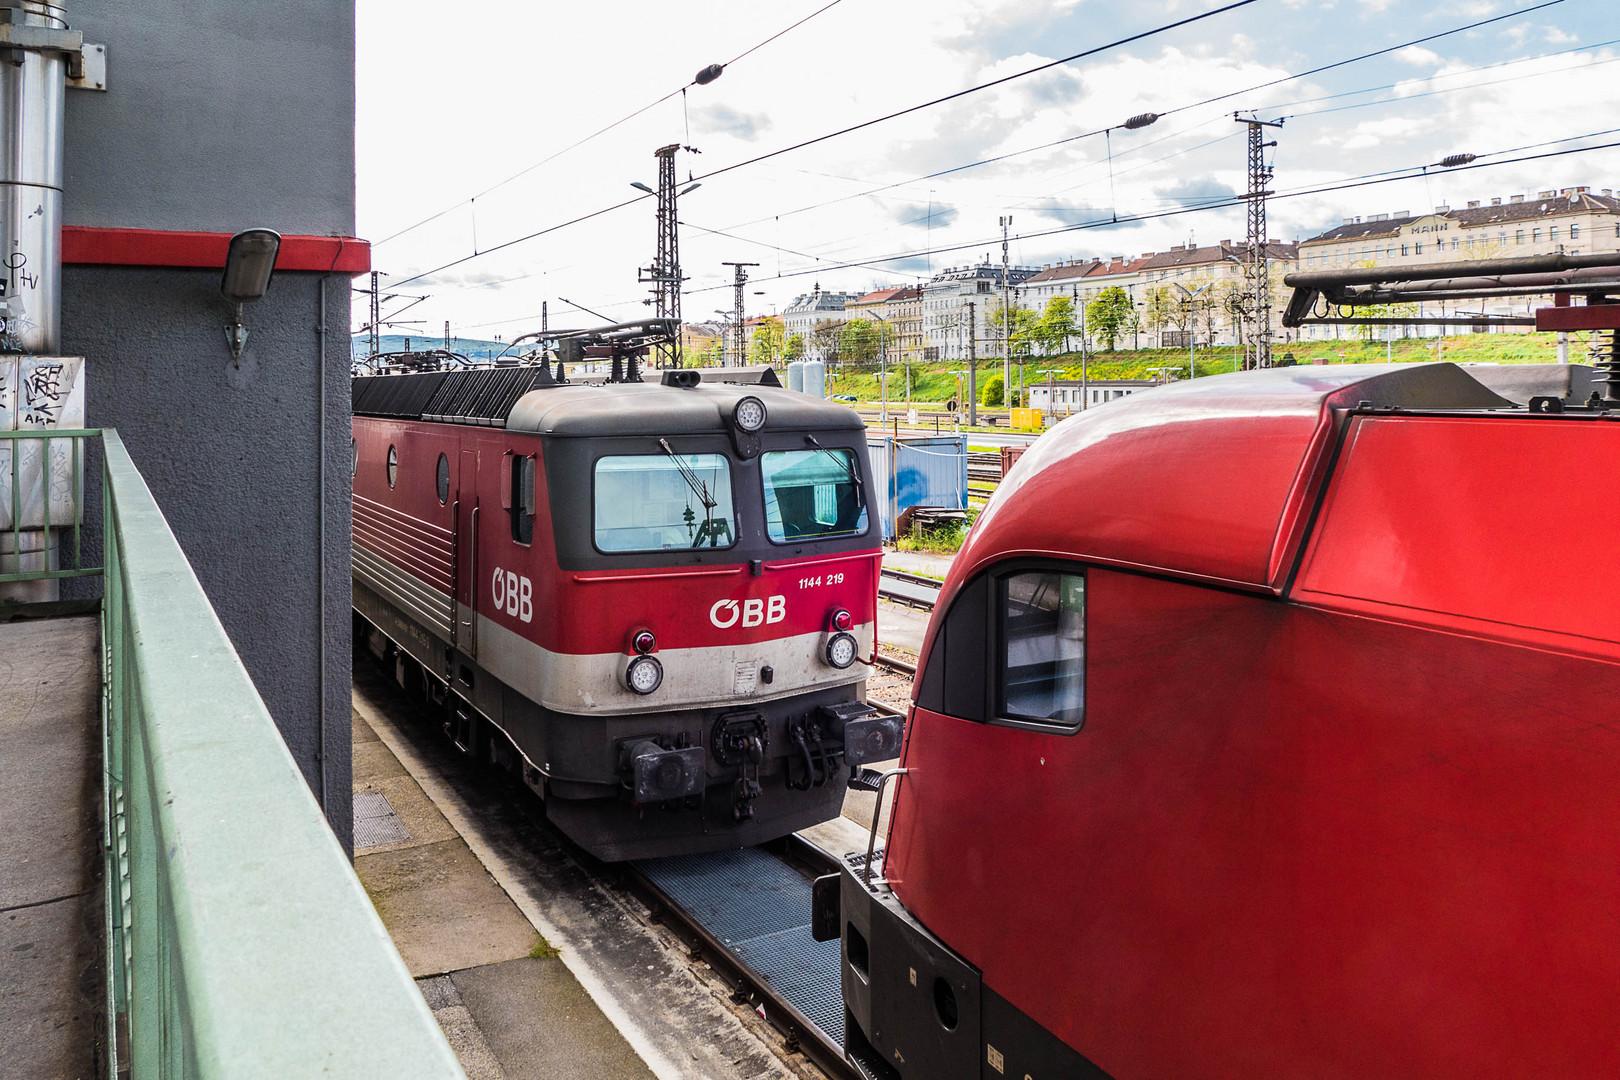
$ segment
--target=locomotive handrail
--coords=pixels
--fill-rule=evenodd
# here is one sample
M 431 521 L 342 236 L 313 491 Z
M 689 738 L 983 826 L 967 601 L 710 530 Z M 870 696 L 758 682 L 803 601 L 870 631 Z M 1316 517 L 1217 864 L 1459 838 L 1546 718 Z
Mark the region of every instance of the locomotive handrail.
M 871 878 L 871 868 L 879 822 L 882 814 L 884 789 L 891 778 L 908 774 L 908 770 L 904 766 L 884 771 L 879 777 L 872 822 L 869 832 L 869 842 L 865 862 L 863 866 L 863 884 L 870 890 L 873 886 Z M 879 881 L 880 885 L 886 883 L 886 878 Z M 891 809 L 890 821 L 891 827 L 893 813 Z
M 103 435 L 102 509 L 105 550 L 103 741 L 108 1028 L 106 1076 L 283 1077 L 327 1076 L 463 1077 L 457 1061 L 370 902 L 147 486 L 113 429 Z

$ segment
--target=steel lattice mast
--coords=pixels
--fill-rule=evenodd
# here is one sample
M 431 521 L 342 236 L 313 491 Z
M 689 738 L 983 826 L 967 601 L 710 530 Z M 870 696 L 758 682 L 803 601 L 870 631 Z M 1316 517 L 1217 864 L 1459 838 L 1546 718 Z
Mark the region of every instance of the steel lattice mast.
M 659 318 L 674 319 L 677 329 L 674 339 L 658 348 L 662 366 L 681 367 L 679 326 L 680 322 L 680 289 L 682 278 L 679 263 L 676 200 L 675 152 L 680 148 L 679 144 L 671 144 L 654 151 L 659 163 L 656 256 L 652 265 L 643 269 L 637 280 L 653 283 L 655 313 Z
M 748 281 L 745 267 L 760 265 L 752 262 L 725 262 L 721 264 L 734 267 L 734 297 L 733 346 L 731 366 L 740 367 L 746 365 L 746 340 L 744 324 L 745 309 L 744 304 L 744 287 Z
M 1234 118 L 1248 127 L 1247 249 L 1243 263 L 1246 301 L 1251 308 L 1245 352 L 1245 367 L 1249 369 L 1271 367 L 1271 309 L 1267 268 L 1267 250 L 1266 197 L 1272 193 L 1268 188 L 1273 170 L 1264 163 L 1264 150 L 1277 144 L 1264 140 L 1264 127 L 1281 127 L 1282 120 L 1269 122 L 1234 114 Z

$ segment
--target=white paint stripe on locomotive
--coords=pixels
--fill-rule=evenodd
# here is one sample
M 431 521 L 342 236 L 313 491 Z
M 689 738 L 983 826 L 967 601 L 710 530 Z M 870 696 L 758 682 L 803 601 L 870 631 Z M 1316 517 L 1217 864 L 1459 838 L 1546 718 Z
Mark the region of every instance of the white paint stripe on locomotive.
M 827 634 L 814 632 L 749 644 L 659 650 L 656 655 L 665 670 L 663 685 L 650 695 L 638 695 L 624 687 L 622 675 L 629 658 L 621 652 L 582 654 L 552 652 L 481 614 L 477 620 L 477 658 L 479 665 L 521 694 L 555 711 L 591 715 L 620 715 L 660 708 L 723 707 L 751 702 L 768 702 L 801 693 L 860 682 L 868 676 L 868 666 L 858 662 L 847 669 L 836 669 L 824 661 Z M 397 609 L 446 641 L 451 639 L 452 598 L 355 542 L 353 560 L 354 576 Z M 871 656 L 876 624 L 869 622 L 852 628 L 861 655 Z M 756 672 L 751 692 L 737 692 L 739 664 Z M 757 670 L 765 665 L 774 669 L 770 685 L 757 681 Z M 455 609 L 463 621 L 471 621 L 471 610 L 457 602 Z
M 520 693 L 554 711 L 593 715 L 618 715 L 663 708 L 722 707 L 775 700 L 805 692 L 861 682 L 868 676 L 868 666 L 858 661 L 847 669 L 834 668 L 823 659 L 827 635 L 816 631 L 757 643 L 658 650 L 655 654 L 665 672 L 660 688 L 647 696 L 626 689 L 621 676 L 630 657 L 622 653 L 568 654 L 548 650 L 481 615 L 477 630 L 478 664 Z M 752 692 L 738 693 L 738 665 L 772 666 L 774 679 L 768 686 L 755 679 Z M 852 629 L 862 655 L 872 655 L 875 624 L 868 622 Z
M 452 598 L 356 542 L 353 546 L 352 564 L 354 576 L 403 612 L 418 620 L 424 628 L 448 640 L 451 636 L 453 603 Z

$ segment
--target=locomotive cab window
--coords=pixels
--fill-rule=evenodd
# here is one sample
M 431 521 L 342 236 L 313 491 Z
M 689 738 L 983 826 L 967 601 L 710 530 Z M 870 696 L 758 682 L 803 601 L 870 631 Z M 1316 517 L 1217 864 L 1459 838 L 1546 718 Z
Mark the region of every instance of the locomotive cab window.
M 998 716 L 1003 719 L 1076 731 L 1084 719 L 1085 576 L 1043 570 L 1011 574 L 1000 579 L 999 604 L 1000 684 Z
M 700 548 L 729 548 L 735 543 L 736 525 L 729 458 L 719 453 L 680 454 L 669 451 L 659 454 L 603 456 L 594 467 L 593 537 L 596 548 L 603 553 L 644 552 Z
M 1079 732 L 1085 717 L 1085 576 L 1083 570 L 1024 564 L 975 576 L 962 586 L 937 626 L 929 656 L 917 679 L 917 706 L 962 719 L 1067 735 Z
M 395 445 L 390 445 L 387 453 L 386 464 L 386 474 L 389 487 L 393 489 L 396 485 L 398 467 L 397 451 Z
M 441 505 L 447 504 L 449 493 L 449 465 L 448 458 L 445 453 L 441 453 L 438 458 L 436 470 L 436 492 L 438 500 Z
M 762 463 L 767 532 L 773 542 L 782 543 L 808 539 L 863 535 L 867 530 L 868 517 L 852 451 L 845 449 L 816 449 L 764 453 Z
M 535 507 L 535 460 L 532 455 L 515 456 L 512 464 L 511 475 L 512 489 L 511 514 L 512 537 L 515 542 L 526 545 L 532 543 L 534 527 Z

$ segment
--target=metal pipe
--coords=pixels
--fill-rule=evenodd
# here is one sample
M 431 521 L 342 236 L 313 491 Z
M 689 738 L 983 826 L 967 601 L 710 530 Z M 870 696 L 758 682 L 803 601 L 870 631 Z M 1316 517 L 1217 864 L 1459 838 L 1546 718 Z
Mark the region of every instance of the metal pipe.
M 60 348 L 61 208 L 64 165 L 64 143 L 66 58 L 59 52 L 16 48 L 0 67 L 0 142 L 5 158 L 0 183 L 0 254 L 5 258 L 5 330 L 0 336 L 0 351 L 56 356 Z M 12 23 L 55 29 L 65 28 L 59 7 L 33 0 L 24 0 L 11 12 Z
M 1612 267 L 1616 265 L 1617 256 L 1611 253 L 1585 255 L 1548 255 L 1473 261 L 1465 264 L 1451 263 L 1434 263 L 1398 268 L 1386 267 L 1294 272 L 1285 276 L 1284 283 L 1289 286 L 1311 288 L 1320 290 L 1336 286 L 1369 285 L 1391 282 L 1410 282 L 1454 277 L 1461 268 L 1471 277 L 1567 271 L 1589 267 Z
M 317 659 L 317 685 L 318 701 L 316 714 L 317 754 L 319 785 L 319 804 L 324 814 L 328 810 L 328 776 L 326 734 L 327 663 L 328 663 L 326 603 L 327 595 L 327 442 L 326 438 L 327 404 L 325 359 L 328 331 L 326 290 L 330 274 L 318 278 L 317 362 L 316 367 L 318 387 L 318 485 L 317 622 L 319 651 Z

